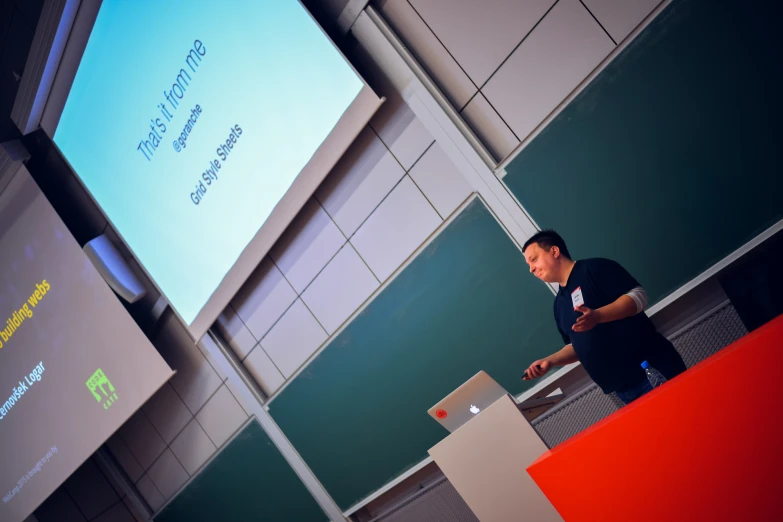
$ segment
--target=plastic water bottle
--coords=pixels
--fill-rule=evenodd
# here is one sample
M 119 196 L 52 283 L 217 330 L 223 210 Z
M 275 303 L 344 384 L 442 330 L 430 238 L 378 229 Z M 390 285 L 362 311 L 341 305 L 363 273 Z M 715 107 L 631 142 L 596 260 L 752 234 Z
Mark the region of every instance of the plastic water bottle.
M 666 378 L 658 371 L 649 365 L 648 361 L 644 360 L 641 365 L 641 366 L 645 371 L 648 380 L 653 388 L 655 388 L 666 382 Z

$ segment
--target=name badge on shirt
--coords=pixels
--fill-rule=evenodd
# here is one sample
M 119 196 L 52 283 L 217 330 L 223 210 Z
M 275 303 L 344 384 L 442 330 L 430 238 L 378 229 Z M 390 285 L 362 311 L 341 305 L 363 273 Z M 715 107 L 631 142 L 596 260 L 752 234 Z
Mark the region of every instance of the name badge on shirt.
M 577 287 L 571 294 L 572 303 L 574 308 L 575 309 L 585 304 L 582 292 L 581 287 Z

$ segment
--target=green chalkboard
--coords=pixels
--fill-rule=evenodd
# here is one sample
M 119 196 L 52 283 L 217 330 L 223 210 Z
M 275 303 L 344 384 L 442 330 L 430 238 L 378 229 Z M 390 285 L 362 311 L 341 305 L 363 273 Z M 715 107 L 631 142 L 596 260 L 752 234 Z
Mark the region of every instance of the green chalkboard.
M 563 235 L 574 258 L 607 257 L 621 262 L 641 283 L 655 302 L 676 290 L 783 218 L 783 159 L 781 155 L 783 113 L 779 99 L 783 90 L 781 66 L 783 4 L 776 2 L 745 3 L 725 0 L 675 0 L 509 164 L 504 182 L 541 228 L 554 228 Z
M 271 415 L 339 506 L 345 511 L 427 457 L 427 450 L 449 433 L 426 414 L 428 409 L 480 370 L 485 370 L 512 394 L 531 386 L 519 377 L 530 362 L 563 347 L 552 318 L 553 293 L 529 273 L 523 255 L 480 200 L 475 199 L 406 267 L 270 404 Z
M 158 515 L 154 517 L 155 522 L 277 521 L 327 522 L 327 517 L 255 419 L 254 417 Z

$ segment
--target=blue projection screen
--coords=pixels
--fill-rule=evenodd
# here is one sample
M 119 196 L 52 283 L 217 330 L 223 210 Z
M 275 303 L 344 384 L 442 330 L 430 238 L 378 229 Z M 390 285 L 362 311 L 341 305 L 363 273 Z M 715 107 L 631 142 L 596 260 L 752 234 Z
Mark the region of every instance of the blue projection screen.
M 59 71 L 52 93 L 67 80 L 67 94 L 55 125 L 47 131 L 67 161 L 135 256 L 197 340 L 206 331 L 381 103 L 297 0 L 204 2 L 103 0 L 83 49 L 75 74 Z

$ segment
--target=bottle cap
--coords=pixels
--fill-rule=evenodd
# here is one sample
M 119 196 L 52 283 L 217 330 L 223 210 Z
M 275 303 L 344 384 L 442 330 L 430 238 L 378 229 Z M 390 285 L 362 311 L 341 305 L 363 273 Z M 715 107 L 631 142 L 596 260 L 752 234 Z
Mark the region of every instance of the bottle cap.
M 648 360 L 647 362 L 646 360 L 641 363 L 641 367 L 644 369 L 647 369 L 649 366 Z

